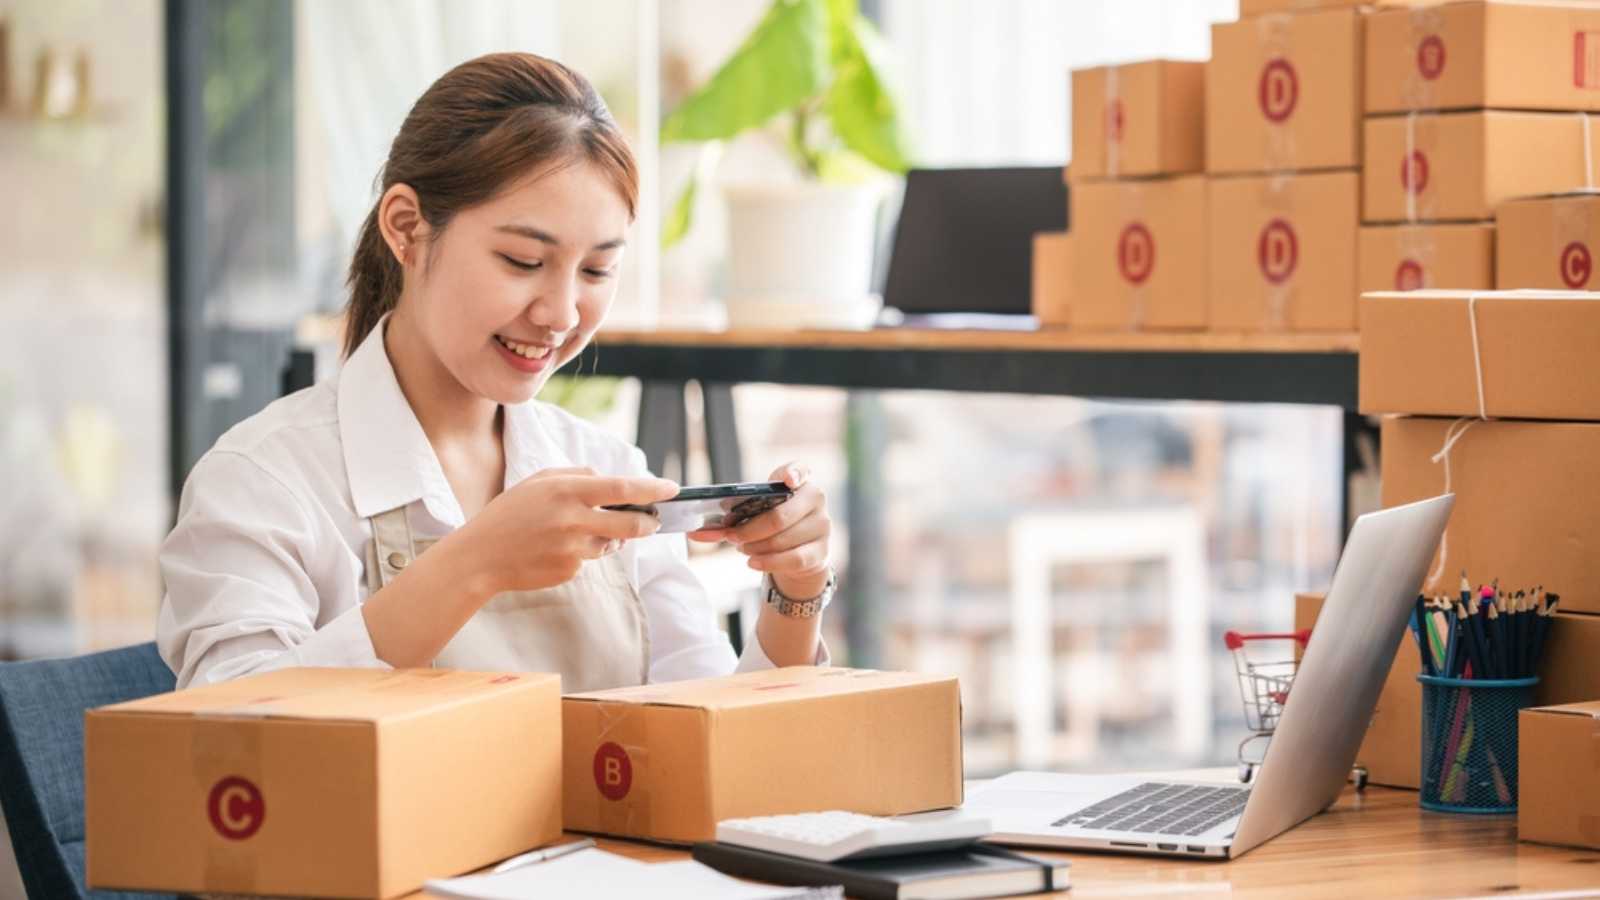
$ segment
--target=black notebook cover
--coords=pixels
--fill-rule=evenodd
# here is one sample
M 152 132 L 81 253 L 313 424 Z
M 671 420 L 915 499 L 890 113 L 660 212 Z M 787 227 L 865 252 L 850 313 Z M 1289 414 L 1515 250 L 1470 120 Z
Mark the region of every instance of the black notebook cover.
M 899 900 L 923 895 L 918 887 L 926 888 L 938 881 L 953 892 L 941 891 L 937 896 L 971 898 L 994 897 L 1067 889 L 1067 863 L 1048 862 L 979 843 L 967 848 L 932 853 L 868 858 L 827 863 L 723 843 L 704 843 L 693 846 L 693 859 L 731 876 L 784 885 L 843 885 L 846 894 L 866 900 Z M 960 890 L 956 882 L 970 882 L 971 892 Z

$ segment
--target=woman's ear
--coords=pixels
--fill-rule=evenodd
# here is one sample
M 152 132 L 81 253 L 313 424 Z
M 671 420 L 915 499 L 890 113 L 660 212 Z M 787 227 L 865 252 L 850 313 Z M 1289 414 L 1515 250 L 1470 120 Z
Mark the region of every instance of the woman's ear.
M 396 183 L 388 188 L 379 202 L 378 223 L 386 243 L 402 266 L 407 264 L 415 247 L 427 236 L 428 226 L 421 214 L 419 198 L 411 186 L 401 183 Z

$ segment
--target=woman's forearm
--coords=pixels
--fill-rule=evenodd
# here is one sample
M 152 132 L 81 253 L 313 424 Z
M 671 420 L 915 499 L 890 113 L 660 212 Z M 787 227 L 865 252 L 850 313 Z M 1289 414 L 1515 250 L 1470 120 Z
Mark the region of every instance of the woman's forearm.
M 796 618 L 782 615 L 772 606 L 763 606 L 756 628 L 756 636 L 764 653 L 776 666 L 807 665 L 815 664 L 820 636 L 821 615 L 805 618 Z
M 490 569 L 473 558 L 473 544 L 461 529 L 447 537 L 406 566 L 389 584 L 367 598 L 361 609 L 377 657 L 395 668 L 427 667 L 470 618 L 495 593 L 485 573 Z

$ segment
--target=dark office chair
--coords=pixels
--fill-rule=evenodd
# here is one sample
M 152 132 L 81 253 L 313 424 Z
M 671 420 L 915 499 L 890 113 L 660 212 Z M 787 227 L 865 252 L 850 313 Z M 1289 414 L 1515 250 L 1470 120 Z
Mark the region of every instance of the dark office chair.
M 90 892 L 85 888 L 84 713 L 87 709 L 174 690 L 175 678 L 152 644 L 148 643 L 74 658 L 0 664 L 0 800 L 25 888 L 31 898 L 154 898 L 162 895 Z

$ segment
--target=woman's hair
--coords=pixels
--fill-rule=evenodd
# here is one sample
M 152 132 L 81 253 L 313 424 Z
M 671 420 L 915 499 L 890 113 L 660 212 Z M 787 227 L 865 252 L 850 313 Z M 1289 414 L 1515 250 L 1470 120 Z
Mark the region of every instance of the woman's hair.
M 361 228 L 347 280 L 350 291 L 344 355 L 349 357 L 400 297 L 403 270 L 382 236 L 378 220 L 382 197 L 394 183 L 408 184 L 418 195 L 421 215 L 436 236 L 460 210 L 486 201 L 518 179 L 533 172 L 584 161 L 597 165 L 613 182 L 633 216 L 637 202 L 638 176 L 633 154 L 600 96 L 582 75 L 553 60 L 526 53 L 489 54 L 457 66 L 435 81 L 414 104 L 395 138 L 379 176 L 379 198 Z

